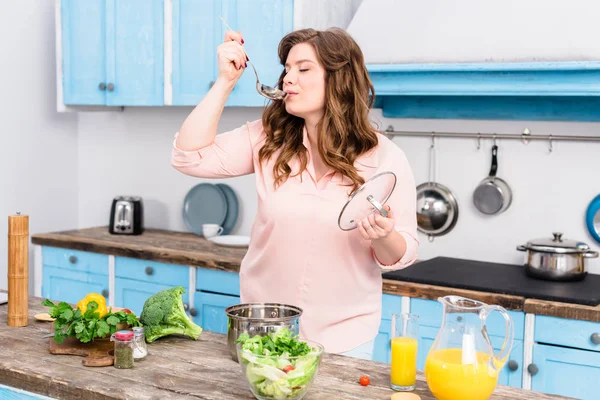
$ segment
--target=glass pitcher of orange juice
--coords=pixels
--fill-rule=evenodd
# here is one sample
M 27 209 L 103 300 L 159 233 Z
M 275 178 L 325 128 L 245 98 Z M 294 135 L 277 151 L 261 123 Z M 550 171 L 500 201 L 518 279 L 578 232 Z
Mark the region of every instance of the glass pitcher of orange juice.
M 416 381 L 417 360 L 418 322 L 418 316 L 414 314 L 404 313 L 392 314 L 391 363 L 391 371 L 390 380 L 391 388 L 397 391 L 407 391 L 414 390 Z
M 499 374 L 507 360 L 513 345 L 514 328 L 511 317 L 504 308 L 457 296 L 446 296 L 437 300 L 443 304 L 443 321 L 437 336 L 427 356 L 425 366 L 425 375 L 428 386 L 437 400 L 487 400 L 492 394 L 497 384 Z M 504 342 L 499 352 L 495 353 L 486 329 L 486 320 L 492 311 L 498 311 L 504 318 L 506 329 Z

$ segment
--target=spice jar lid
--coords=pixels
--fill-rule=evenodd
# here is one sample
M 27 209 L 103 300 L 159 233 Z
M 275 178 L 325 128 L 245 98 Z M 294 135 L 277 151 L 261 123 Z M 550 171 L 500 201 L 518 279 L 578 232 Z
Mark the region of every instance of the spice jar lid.
M 589 250 L 589 246 L 585 243 L 574 240 L 565 239 L 561 236 L 564 234 L 557 232 L 553 232 L 553 238 L 546 238 L 529 241 L 524 247 L 529 250 L 553 253 L 585 253 Z
M 127 330 L 120 330 L 114 334 L 114 336 L 116 340 L 125 341 L 133 339 L 134 335 L 135 334 L 131 331 Z

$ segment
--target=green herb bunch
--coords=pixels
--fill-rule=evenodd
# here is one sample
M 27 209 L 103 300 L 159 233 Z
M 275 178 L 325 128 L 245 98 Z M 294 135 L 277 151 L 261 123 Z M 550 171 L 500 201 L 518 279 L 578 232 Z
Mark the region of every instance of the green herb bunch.
M 109 337 L 118 330 L 117 325 L 121 323 L 125 323 L 131 326 L 142 326 L 134 313 L 127 313 L 124 311 L 112 312 L 112 307 L 107 314 L 101 317 L 97 311 L 98 305 L 96 301 L 90 301 L 84 314 L 80 309 L 73 309 L 71 305 L 65 302 L 61 302 L 55 305 L 52 301 L 46 299 L 41 304 L 50 308 L 48 312 L 51 317 L 55 318 L 54 325 L 55 330 L 54 337 L 55 342 L 59 344 L 63 342 L 67 337 L 75 337 L 81 342 L 86 343 L 92 341 L 96 338 L 102 338 Z

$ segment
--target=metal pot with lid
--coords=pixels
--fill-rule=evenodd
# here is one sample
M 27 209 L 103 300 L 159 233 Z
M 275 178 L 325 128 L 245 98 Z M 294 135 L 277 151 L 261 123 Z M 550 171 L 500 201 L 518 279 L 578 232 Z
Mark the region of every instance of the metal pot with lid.
M 527 274 L 532 277 L 545 280 L 566 281 L 572 281 L 584 279 L 587 274 L 586 259 L 598 257 L 599 253 L 591 250 L 587 244 L 574 240 L 564 239 L 562 233 L 554 232 L 552 238 L 545 238 L 528 241 L 526 245 L 517 246 L 517 250 L 527 252 L 524 263 Z

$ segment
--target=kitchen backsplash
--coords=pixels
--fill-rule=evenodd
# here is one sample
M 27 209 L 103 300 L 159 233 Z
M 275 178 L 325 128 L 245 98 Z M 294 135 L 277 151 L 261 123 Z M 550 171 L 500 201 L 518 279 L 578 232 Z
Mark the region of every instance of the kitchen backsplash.
M 532 142 L 526 145 L 519 141 L 499 140 L 499 176 L 506 180 L 513 191 L 513 202 L 507 211 L 497 216 L 483 216 L 472 206 L 472 194 L 477 184 L 489 173 L 491 141 L 483 141 L 479 151 L 476 140 L 442 138 L 436 139 L 437 153 L 437 180 L 451 188 L 457 197 L 460 211 L 456 227 L 448 234 L 430 242 L 421 234 L 420 259 L 426 259 L 439 255 L 496 262 L 522 263 L 523 253 L 517 251 L 516 246 L 535 238 L 552 237 L 552 232 L 563 232 L 565 237 L 586 242 L 595 250 L 600 247 L 588 234 L 584 222 L 585 207 L 600 191 L 600 181 L 594 180 L 592 165 L 597 162 L 600 144 L 554 142 L 551 154 L 547 142 Z M 173 136 L 192 108 L 125 109 L 122 113 L 80 113 L 79 118 L 79 227 L 107 224 L 111 198 L 115 195 L 130 194 L 143 196 L 145 203 L 147 226 L 186 231 L 181 215 L 183 199 L 188 190 L 202 180 L 180 174 L 170 166 L 170 153 Z M 391 123 L 396 130 L 488 132 L 519 133 L 527 126 L 534 134 L 569 134 L 592 135 L 600 133 L 600 123 L 562 123 L 507 121 L 405 120 L 383 118 L 378 110 L 374 110 L 371 117 L 384 129 Z M 236 191 L 241 201 L 240 220 L 233 233 L 249 234 L 257 205 L 253 175 L 225 180 Z M 404 150 L 412 166 L 417 184 L 428 180 L 429 139 L 396 137 L 393 141 Z M 223 114 L 219 133 L 260 117 L 260 109 L 228 108 Z M 589 264 L 592 272 L 600 273 L 600 262 L 596 259 Z

